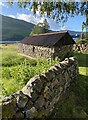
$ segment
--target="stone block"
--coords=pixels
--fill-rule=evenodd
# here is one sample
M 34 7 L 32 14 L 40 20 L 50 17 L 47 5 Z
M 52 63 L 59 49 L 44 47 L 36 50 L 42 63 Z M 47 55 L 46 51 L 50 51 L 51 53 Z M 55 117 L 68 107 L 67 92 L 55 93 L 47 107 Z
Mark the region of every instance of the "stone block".
M 13 115 L 17 114 L 16 113 L 17 108 L 16 103 L 17 102 L 15 98 L 14 98 L 12 99 L 11 99 L 7 101 L 2 102 L 2 118 L 13 118 Z
M 65 80 L 62 81 L 66 81 L 63 83 L 67 83 L 65 82 L 69 81 L 69 75 L 67 71 L 66 70 L 64 74 Z
M 17 99 L 17 104 L 19 108 L 24 108 L 28 101 L 28 97 L 24 94 L 23 95 L 22 91 L 20 91 L 19 94 L 16 99 Z
M 16 114 L 13 118 L 15 119 L 13 120 L 18 119 L 24 119 L 24 114 L 20 112 L 16 113 Z
M 47 81 L 52 81 L 53 79 L 53 77 L 54 79 L 56 75 L 55 74 L 53 71 L 54 70 L 47 70 L 49 71 L 45 72 L 46 77 L 48 78 Z
M 38 93 L 34 91 L 34 92 L 31 93 L 31 99 L 33 102 L 38 98 L 39 94 Z
M 50 90 L 52 90 L 53 92 L 54 87 L 59 85 L 59 81 L 56 79 L 54 80 L 53 81 L 50 85 Z
M 57 75 L 58 71 L 57 67 L 53 66 L 51 66 L 49 70 L 50 70 L 56 73 Z
M 33 82 L 32 85 L 33 91 L 40 92 L 41 92 L 41 91 L 43 87 L 42 81 L 41 80 L 37 80 Z
M 33 102 L 30 100 L 29 100 L 26 106 L 26 109 L 31 109 L 33 106 Z
M 26 111 L 26 118 L 32 118 L 36 117 L 37 113 L 37 111 L 35 107 L 32 107 L 32 108 Z
M 66 81 L 65 82 L 64 74 L 59 74 L 58 79 L 57 77 L 58 81 L 58 85 L 64 85 Z
M 45 101 L 43 96 L 41 96 L 35 101 L 34 105 L 36 109 L 42 108 L 44 104 Z
M 45 111 L 47 110 L 43 107 L 41 108 L 37 111 L 37 118 L 39 118 L 43 119 L 43 116 L 45 116 Z
M 60 64 L 55 65 L 56 69 L 57 67 L 58 73 L 58 74 L 62 72 L 63 69 L 61 68 Z
M 51 92 L 49 88 L 49 87 L 46 86 L 44 90 L 44 93 L 43 94 L 44 98 L 48 98 L 48 96 L 49 96 Z
M 63 91 L 63 87 L 61 86 L 60 86 L 59 87 L 60 95 Z
M 45 74 L 41 74 L 39 75 L 41 82 L 42 80 L 43 86 L 45 86 L 47 82 L 47 78 L 46 78 Z
M 45 100 L 44 107 L 46 110 L 50 104 L 50 101 L 49 100 Z

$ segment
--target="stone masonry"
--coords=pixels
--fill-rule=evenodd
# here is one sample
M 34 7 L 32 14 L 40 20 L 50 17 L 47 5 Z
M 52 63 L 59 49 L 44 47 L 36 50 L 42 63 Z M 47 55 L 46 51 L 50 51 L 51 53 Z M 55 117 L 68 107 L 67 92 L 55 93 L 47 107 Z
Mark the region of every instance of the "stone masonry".
M 62 60 L 66 57 L 71 56 L 73 52 L 72 49 L 72 45 L 67 45 L 59 47 L 50 47 L 36 46 L 30 45 L 19 43 L 18 50 L 21 54 L 24 54 L 31 57 L 36 58 L 48 58 L 46 59 L 50 58 L 54 58 L 57 57 L 61 59 Z
M 82 43 L 78 44 L 74 44 L 73 46 L 73 50 L 76 51 L 77 51 L 84 54 L 88 54 L 88 44 L 86 43 L 82 44 Z
M 2 108 L 2 115 L 3 119 L 7 119 L 6 120 L 11 118 L 16 119 L 21 119 L 38 118 L 42 118 L 50 115 L 52 112 L 54 108 L 54 105 L 58 102 L 60 97 L 66 90 L 70 85 L 72 81 L 76 80 L 78 73 L 78 66 L 77 59 L 74 57 L 69 57 L 71 58 L 67 58 L 63 61 L 59 63 L 54 66 L 52 66 L 49 70 L 44 73 L 37 75 L 30 79 L 24 88 L 20 91 L 9 96 L 10 97 L 5 97 L 2 102 L 2 104 L 0 104 Z

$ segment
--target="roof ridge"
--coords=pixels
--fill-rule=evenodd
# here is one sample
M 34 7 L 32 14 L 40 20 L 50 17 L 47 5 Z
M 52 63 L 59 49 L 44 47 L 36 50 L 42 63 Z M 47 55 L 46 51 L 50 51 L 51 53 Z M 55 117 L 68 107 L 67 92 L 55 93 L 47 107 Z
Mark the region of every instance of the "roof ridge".
M 48 35 L 52 35 L 50 34 L 54 35 L 53 34 L 66 33 L 68 31 L 59 31 L 61 32 L 57 31 L 59 32 L 54 32 L 41 34 L 35 34 L 31 36 L 39 36 Z

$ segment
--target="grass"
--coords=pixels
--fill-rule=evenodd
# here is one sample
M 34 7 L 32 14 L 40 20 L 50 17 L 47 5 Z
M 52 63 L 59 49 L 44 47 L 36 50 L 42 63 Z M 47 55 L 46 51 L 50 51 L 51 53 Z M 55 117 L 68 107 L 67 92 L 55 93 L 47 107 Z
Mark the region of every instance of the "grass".
M 23 57 L 18 54 L 17 53 L 17 44 L 13 44 L 15 45 L 10 45 L 4 46 L 6 45 L 0 46 L 0 48 L 2 48 L 2 77 L 3 95 L 9 95 L 16 91 L 17 91 L 22 88 L 31 77 L 40 72 L 43 71 L 47 70 L 51 65 L 56 64 L 54 63 L 58 61 L 52 61 L 52 64 L 50 64 L 45 60 L 34 60 Z M 65 94 L 64 93 L 64 98 L 63 96 L 61 97 L 59 102 L 55 106 L 55 108 L 53 112 L 49 118 L 49 119 L 52 118 L 52 119 L 57 118 L 84 118 L 88 119 L 88 54 L 75 53 L 74 55 L 77 56 L 79 68 L 79 75 L 77 80 L 73 81 L 69 89 L 68 88 Z M 0 53 L 1 56 L 1 52 Z M 28 79 L 25 79 L 26 78 Z M 0 50 L 1 51 L 1 49 Z
M 26 57 L 24 57 L 19 54 L 18 53 L 17 48 L 18 44 L 11 44 L 7 45 L 1 45 L 0 48 L 1 48 L 0 50 L 0 54 L 2 58 L 2 90 L 3 96 L 7 96 L 14 93 L 15 92 L 21 89 L 30 79 L 31 78 L 35 75 L 43 72 L 50 68 L 50 66 L 51 66 L 58 62 L 57 58 L 55 61 L 53 61 L 49 62 L 48 60 L 44 59 L 30 59 Z M 2 55 L 1 53 L 2 50 Z
M 84 39 L 83 40 L 79 39 L 75 41 L 77 45 L 78 44 L 82 44 L 87 43 L 88 45 L 88 40 Z
M 75 57 L 76 55 L 78 59 L 79 71 L 79 75 L 77 80 L 73 81 L 69 89 L 68 88 L 65 94 L 64 93 L 64 98 L 63 96 L 61 97 L 59 102 L 55 105 L 55 108 L 53 112 L 50 117 L 51 118 L 71 118 L 69 119 L 76 118 L 86 118 L 86 120 L 88 119 L 88 61 L 87 57 L 88 59 L 88 54 L 75 53 Z

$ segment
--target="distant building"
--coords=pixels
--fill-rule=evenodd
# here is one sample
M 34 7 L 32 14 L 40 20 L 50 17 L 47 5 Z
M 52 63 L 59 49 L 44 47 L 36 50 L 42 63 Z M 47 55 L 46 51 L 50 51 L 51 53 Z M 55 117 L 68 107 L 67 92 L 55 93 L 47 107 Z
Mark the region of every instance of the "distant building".
M 37 35 L 29 36 L 30 37 L 25 37 L 21 42 L 18 47 L 19 52 L 28 56 L 35 58 L 52 58 L 54 59 L 55 57 L 59 57 L 61 60 L 65 58 L 66 57 L 70 56 L 72 53 L 72 45 L 75 44 L 74 40 L 72 38 L 69 34 L 68 32 L 56 32 L 52 33 L 49 33 Z

